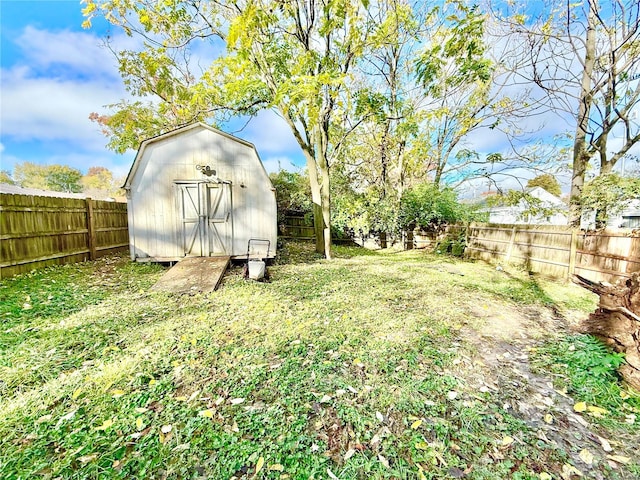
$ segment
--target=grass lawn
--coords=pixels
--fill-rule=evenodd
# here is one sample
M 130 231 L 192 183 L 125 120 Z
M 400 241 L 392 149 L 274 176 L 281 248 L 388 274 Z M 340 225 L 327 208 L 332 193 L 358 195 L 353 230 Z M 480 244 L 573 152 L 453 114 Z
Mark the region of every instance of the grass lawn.
M 132 264 L 124 255 L 39 271 L 0 281 L 0 479 L 62 478 L 317 479 L 482 479 L 639 478 L 640 398 L 620 385 L 614 372 L 618 359 L 592 339 L 568 331 L 570 324 L 596 307 L 596 297 L 578 287 L 541 280 L 517 271 L 500 271 L 481 263 L 469 263 L 420 251 L 398 252 L 336 247 L 336 259 L 328 262 L 316 257 L 309 244 L 289 243 L 281 250 L 269 283 L 245 282 L 238 267 L 228 273 L 220 290 L 209 295 L 180 296 L 148 291 L 164 271 L 161 266 Z

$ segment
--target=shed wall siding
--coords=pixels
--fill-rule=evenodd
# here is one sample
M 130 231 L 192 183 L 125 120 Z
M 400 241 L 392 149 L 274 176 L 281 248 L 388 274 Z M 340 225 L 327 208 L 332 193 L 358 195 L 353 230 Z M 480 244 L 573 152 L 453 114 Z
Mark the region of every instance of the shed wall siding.
M 233 206 L 231 217 L 233 236 L 231 256 L 242 256 L 246 254 L 248 239 L 253 238 L 265 238 L 271 241 L 271 258 L 274 252 L 277 235 L 275 193 L 254 149 L 235 140 L 205 128 L 197 128 L 147 144 L 141 157 L 137 159 L 137 169 L 131 183 L 129 204 L 133 221 L 130 225 L 131 232 L 132 256 L 162 258 L 183 256 L 180 214 L 174 184 L 175 180 L 208 180 L 209 178 L 196 169 L 196 165 L 208 165 L 217 172 L 217 177 L 224 181 L 230 181 Z

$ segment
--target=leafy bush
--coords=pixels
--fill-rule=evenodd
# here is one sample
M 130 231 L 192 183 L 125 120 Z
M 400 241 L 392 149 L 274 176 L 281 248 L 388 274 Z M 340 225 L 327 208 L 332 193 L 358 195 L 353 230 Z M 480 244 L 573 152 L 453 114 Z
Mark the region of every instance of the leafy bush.
M 426 230 L 433 230 L 444 224 L 461 222 L 470 220 L 473 216 L 471 208 L 458 202 L 456 193 L 451 188 L 447 187 L 441 189 L 435 183 L 424 183 L 406 191 L 402 197 L 398 217 L 398 226 L 403 229 L 420 228 Z
M 282 223 L 285 213 L 292 211 L 303 213 L 307 213 L 312 211 L 312 206 L 310 185 L 306 173 L 291 172 L 283 170 L 278 171 L 280 172 L 270 174 L 271 181 L 276 191 L 276 197 L 278 212 L 278 221 Z

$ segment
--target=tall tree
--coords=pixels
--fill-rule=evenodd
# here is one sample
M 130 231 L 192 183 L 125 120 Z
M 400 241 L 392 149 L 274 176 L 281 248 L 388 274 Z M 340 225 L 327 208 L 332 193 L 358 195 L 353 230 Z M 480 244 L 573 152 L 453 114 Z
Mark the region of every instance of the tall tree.
M 572 177 L 570 199 L 570 222 L 577 226 L 580 220 L 582 191 L 589 164 L 594 160 L 598 174 L 609 174 L 613 168 L 640 140 L 640 122 L 636 119 L 640 101 L 640 3 L 636 0 L 591 0 L 587 2 L 529 2 L 518 6 L 519 10 L 510 9 L 505 2 L 496 3 L 494 13 L 511 30 L 513 37 L 507 40 L 520 46 L 518 55 L 528 59 L 528 66 L 514 71 L 514 79 L 537 85 L 544 96 L 547 109 L 575 123 L 575 134 L 573 140 Z
M 32 162 L 25 161 L 17 164 L 14 166 L 13 177 L 16 183 L 21 186 L 27 188 L 33 188 L 46 190 L 49 189 L 47 181 L 47 176 L 48 166 L 36 164 Z
M 82 192 L 82 186 L 81 182 L 82 174 L 80 170 L 64 165 L 52 165 L 48 167 L 46 178 L 47 185 L 50 190 L 71 193 L 78 193 Z
M 250 0 L 227 3 L 195 0 L 187 2 L 170 2 L 115 0 L 87 0 L 84 11 L 88 18 L 101 12 L 112 24 L 121 26 L 127 33 L 139 35 L 146 39 L 143 52 L 119 52 L 120 68 L 130 92 L 142 95 L 168 93 L 161 97 L 163 105 L 174 106 L 171 95 L 179 97 L 176 118 L 201 118 L 219 111 L 230 113 L 252 113 L 261 108 L 275 109 L 289 125 L 306 158 L 317 227 L 317 248 L 330 258 L 330 166 L 340 148 L 342 138 L 335 138 L 331 126 L 340 110 L 350 103 L 346 98 L 357 88 L 350 84 L 350 71 L 365 52 L 368 30 L 363 18 L 368 4 L 343 0 L 302 0 L 294 2 L 280 2 L 265 0 Z M 139 104 L 123 104 L 104 124 L 113 145 L 132 144 L 126 133 L 149 130 L 128 126 L 146 122 L 147 127 L 162 115 L 149 115 L 148 109 L 139 109 Z M 215 51 L 226 49 L 195 81 L 186 61 L 190 49 L 204 42 Z M 210 110 L 185 108 L 188 115 L 180 114 L 182 105 L 210 105 Z M 150 128 L 162 130 L 164 125 L 154 123 Z
M 105 167 L 99 166 L 94 166 L 89 168 L 86 175 L 82 176 L 81 183 L 83 187 L 83 191 L 88 197 L 95 198 L 107 198 L 122 195 L 123 193 L 120 188 L 123 182 L 114 179 L 113 174 L 110 170 Z

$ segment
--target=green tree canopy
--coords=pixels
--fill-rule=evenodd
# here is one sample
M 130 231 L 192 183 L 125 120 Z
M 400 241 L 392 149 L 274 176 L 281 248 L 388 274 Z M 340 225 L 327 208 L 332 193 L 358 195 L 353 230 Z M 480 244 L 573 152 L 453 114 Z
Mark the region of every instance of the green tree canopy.
M 41 165 L 30 162 L 23 162 L 15 165 L 14 170 L 14 178 L 17 184 L 23 187 L 72 193 L 78 193 L 83 191 L 81 182 L 82 174 L 79 170 L 65 165 Z
M 539 175 L 528 181 L 526 186 L 529 188 L 540 187 L 552 194 L 559 197 L 562 194 L 561 187 L 557 179 L 551 174 L 545 174 Z
M 609 219 L 609 218 L 618 214 L 626 208 L 631 200 L 640 199 L 640 178 L 634 177 L 623 177 L 616 173 L 600 175 L 585 184 L 582 194 L 581 203 L 583 210 L 592 211 L 596 211 L 596 226 L 603 227 Z
M 470 206 L 461 204 L 457 199 L 457 195 L 453 189 L 447 187 L 441 188 L 436 183 L 428 182 L 416 186 L 406 191 L 402 196 L 398 218 L 399 227 L 405 229 L 419 228 L 427 230 L 433 230 L 444 224 L 468 221 L 472 215 L 472 210 Z

